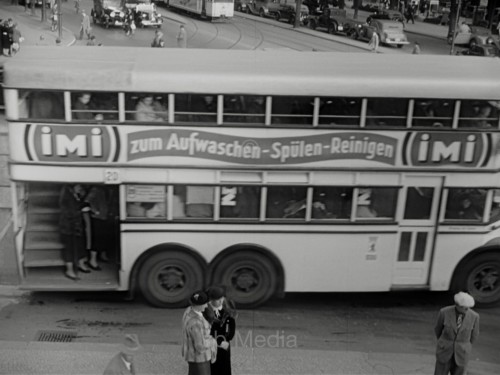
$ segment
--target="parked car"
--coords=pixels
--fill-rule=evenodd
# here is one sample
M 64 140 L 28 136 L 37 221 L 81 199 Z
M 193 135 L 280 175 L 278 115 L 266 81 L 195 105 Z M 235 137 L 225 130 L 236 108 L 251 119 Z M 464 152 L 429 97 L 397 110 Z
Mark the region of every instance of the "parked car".
M 235 10 L 240 12 L 249 13 L 248 4 L 251 0 L 235 0 L 234 4 L 234 8 Z
M 468 56 L 475 56 L 496 57 L 500 57 L 500 50 L 497 46 L 493 45 L 476 45 L 469 48 L 458 53 L 458 54 Z
M 488 45 L 493 44 L 500 48 L 500 43 L 498 35 L 493 35 L 489 29 L 484 27 L 468 25 L 471 32 L 461 32 L 459 31 L 455 33 L 455 37 L 454 44 L 459 45 L 468 45 L 470 48 L 477 45 Z M 451 44 L 453 40 L 451 36 L 448 36 L 448 43 Z
M 356 27 L 349 31 L 348 35 L 353 38 L 368 41 L 373 37 L 373 33 L 377 33 L 379 37 L 380 43 L 400 48 L 409 43 L 406 35 L 403 30 L 403 24 L 397 21 L 381 19 L 372 19 L 370 24 L 364 23 L 358 23 Z
M 382 9 L 381 9 L 372 14 L 367 17 L 366 21 L 369 25 L 371 19 L 381 19 L 392 20 L 402 22 L 404 22 L 405 19 L 402 13 L 396 10 Z
M 422 22 L 446 26 L 449 25 L 449 11 L 445 11 L 442 13 L 435 13 L 435 14 L 425 18 Z
M 155 3 L 142 3 L 137 5 L 133 8 L 134 14 L 134 22 L 136 26 L 141 28 L 149 26 L 157 27 L 161 27 L 163 23 L 163 19 L 161 14 L 157 10 Z
M 323 29 L 327 32 L 331 34 L 342 33 L 348 33 L 348 30 L 353 26 L 351 26 L 355 21 L 347 17 L 346 9 L 340 9 L 332 7 L 328 7 L 323 9 L 320 13 L 310 15 L 305 22 L 309 27 L 314 30 L 319 29 Z
M 125 13 L 122 8 L 122 0 L 94 0 L 94 6 L 91 11 L 91 17 L 94 24 L 99 24 L 104 25 L 107 29 L 111 26 L 123 26 L 125 22 Z

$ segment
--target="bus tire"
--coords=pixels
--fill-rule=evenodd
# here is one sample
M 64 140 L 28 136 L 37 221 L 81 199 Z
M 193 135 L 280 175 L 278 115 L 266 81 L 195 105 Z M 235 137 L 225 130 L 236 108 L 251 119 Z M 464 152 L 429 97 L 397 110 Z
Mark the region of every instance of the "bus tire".
M 457 270 L 452 285 L 452 292 L 465 291 L 471 294 L 475 298 L 476 305 L 485 307 L 496 304 L 500 301 L 500 254 L 496 253 L 483 253 L 472 258 L 463 263 Z
M 204 287 L 205 273 L 205 267 L 193 256 L 184 252 L 167 250 L 155 253 L 146 259 L 139 270 L 138 281 L 139 287 L 144 298 L 152 305 L 158 307 L 163 307 L 174 308 L 187 306 L 191 293 Z
M 263 304 L 275 293 L 278 285 L 277 273 L 275 267 L 270 259 L 264 255 L 253 251 L 244 250 L 246 251 L 238 251 L 232 254 L 227 254 L 214 268 L 212 274 L 212 283 L 224 285 L 228 287 L 228 296 L 235 302 L 237 307 L 242 308 L 254 308 Z

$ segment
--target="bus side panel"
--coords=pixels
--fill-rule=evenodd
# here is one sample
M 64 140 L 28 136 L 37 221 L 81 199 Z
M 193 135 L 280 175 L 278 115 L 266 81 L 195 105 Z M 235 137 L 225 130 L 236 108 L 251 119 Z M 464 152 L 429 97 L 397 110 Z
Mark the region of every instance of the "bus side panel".
M 169 0 L 169 6 L 180 9 L 185 10 L 189 12 L 197 14 L 201 14 L 202 8 L 202 0 Z
M 256 244 L 273 252 L 280 260 L 285 271 L 285 291 L 296 292 L 314 291 L 318 292 L 339 291 L 390 291 L 393 264 L 396 254 L 396 233 L 379 233 L 371 234 L 351 232 L 347 233 L 294 233 L 258 232 L 249 230 L 245 232 L 230 233 L 201 232 L 193 227 L 185 227 L 186 232 L 127 232 L 122 234 L 122 269 L 129 270 L 143 251 L 162 243 L 178 243 L 195 250 L 209 263 L 220 251 L 237 244 Z
M 449 289 L 455 269 L 462 258 L 472 251 L 488 241 L 489 238 L 485 239 L 484 234 L 478 233 L 477 234 L 464 232 L 463 227 L 460 227 L 456 233 L 450 232 L 439 233 L 437 237 L 430 279 L 430 289 L 438 291 Z M 491 234 L 487 236 L 492 237 Z

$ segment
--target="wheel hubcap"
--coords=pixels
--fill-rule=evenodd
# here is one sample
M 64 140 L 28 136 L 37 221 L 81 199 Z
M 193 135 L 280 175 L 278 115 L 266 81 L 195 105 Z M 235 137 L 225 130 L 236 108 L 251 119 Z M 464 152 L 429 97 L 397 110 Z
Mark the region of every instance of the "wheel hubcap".
M 493 266 L 484 266 L 476 271 L 471 278 L 470 283 L 470 289 L 477 291 L 481 295 L 486 296 L 490 296 L 500 290 L 499 285 L 499 269 Z
M 255 270 L 247 268 L 243 268 L 236 270 L 233 274 L 231 278 L 231 284 L 233 288 L 239 291 L 247 293 L 255 289 L 259 284 L 260 280 Z
M 160 285 L 166 290 L 170 292 L 181 289 L 185 286 L 186 282 L 185 279 L 186 279 L 185 275 L 182 270 L 176 267 L 166 267 L 158 273 L 158 280 Z

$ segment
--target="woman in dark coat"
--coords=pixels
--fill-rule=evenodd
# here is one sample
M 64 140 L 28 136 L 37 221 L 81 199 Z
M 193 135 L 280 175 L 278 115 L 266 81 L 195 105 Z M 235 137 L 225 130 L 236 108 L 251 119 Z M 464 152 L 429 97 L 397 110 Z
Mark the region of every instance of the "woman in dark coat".
M 216 361 L 211 364 L 211 373 L 215 375 L 231 375 L 231 359 L 230 342 L 233 338 L 235 334 L 235 311 L 231 302 L 226 299 L 225 287 L 212 286 L 206 291 L 209 298 L 208 306 L 204 312 L 204 316 L 211 326 L 211 335 L 217 340 L 217 354 Z

